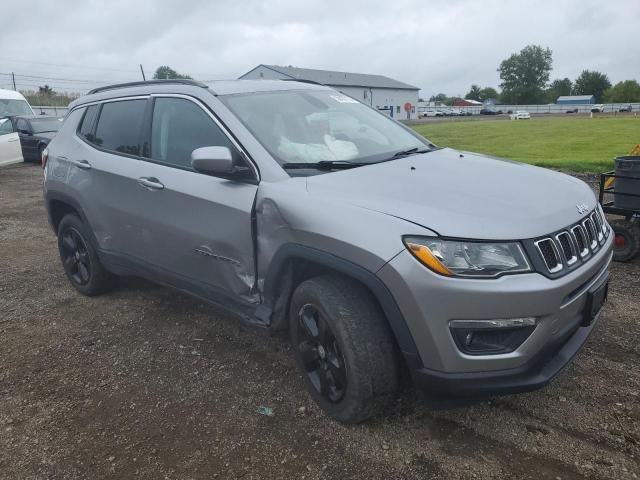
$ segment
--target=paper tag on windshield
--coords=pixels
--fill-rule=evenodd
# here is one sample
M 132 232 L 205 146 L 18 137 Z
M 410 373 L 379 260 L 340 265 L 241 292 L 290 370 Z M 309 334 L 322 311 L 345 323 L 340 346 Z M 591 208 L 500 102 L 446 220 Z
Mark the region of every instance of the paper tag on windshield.
M 350 97 L 343 95 L 330 95 L 330 97 L 340 103 L 358 103 L 358 101 Z

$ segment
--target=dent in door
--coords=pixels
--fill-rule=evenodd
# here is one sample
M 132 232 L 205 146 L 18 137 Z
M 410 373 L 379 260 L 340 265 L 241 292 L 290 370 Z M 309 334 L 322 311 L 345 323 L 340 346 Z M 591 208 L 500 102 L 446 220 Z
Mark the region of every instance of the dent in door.
M 225 243 L 215 250 L 210 245 L 200 245 L 195 248 L 193 253 L 202 257 L 203 262 L 220 273 L 219 280 L 223 289 L 234 293 L 250 303 L 257 303 L 259 299 L 258 293 L 254 290 L 255 278 L 253 271 L 253 265 L 245 264 L 237 258 L 242 258 L 242 252 L 237 251 L 232 245 Z

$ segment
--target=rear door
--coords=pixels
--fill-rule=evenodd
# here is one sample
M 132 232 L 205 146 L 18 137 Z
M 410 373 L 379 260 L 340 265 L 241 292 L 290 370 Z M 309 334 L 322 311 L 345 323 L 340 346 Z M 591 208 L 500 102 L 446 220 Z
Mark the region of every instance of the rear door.
M 11 119 L 7 117 L 0 118 L 0 166 L 18 163 L 23 161 L 22 153 L 18 133 L 14 131 L 13 125 Z
M 148 230 L 145 220 L 145 205 L 140 205 L 141 189 L 136 180 L 140 174 L 141 166 L 147 163 L 142 158 L 142 137 L 148 100 L 148 96 L 112 100 L 87 107 L 77 131 L 77 148 L 68 151 L 66 160 L 71 166 L 70 180 L 73 184 L 73 188 L 81 197 L 81 202 L 101 250 L 113 262 L 128 266 L 140 250 L 139 244 L 143 241 Z

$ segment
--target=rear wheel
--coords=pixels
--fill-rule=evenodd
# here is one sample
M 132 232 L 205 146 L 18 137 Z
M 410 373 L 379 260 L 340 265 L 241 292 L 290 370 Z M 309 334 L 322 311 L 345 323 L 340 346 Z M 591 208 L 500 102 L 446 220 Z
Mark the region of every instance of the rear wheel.
M 615 235 L 614 241 L 613 260 L 621 262 L 626 262 L 634 258 L 640 252 L 640 227 L 628 220 L 616 220 L 610 223 Z
M 73 286 L 81 293 L 88 296 L 94 296 L 111 290 L 115 285 L 117 277 L 105 269 L 98 258 L 97 253 L 88 239 L 88 228 L 76 214 L 67 214 L 60 222 L 58 229 L 58 244 L 59 252 L 65 273 Z
M 366 289 L 359 284 L 341 276 L 327 275 L 306 280 L 297 287 L 292 297 L 290 311 L 290 334 L 298 365 L 303 373 L 308 391 L 316 403 L 331 416 L 340 422 L 359 423 L 379 413 L 393 400 L 398 384 L 398 359 L 393 339 L 386 321 L 375 300 Z

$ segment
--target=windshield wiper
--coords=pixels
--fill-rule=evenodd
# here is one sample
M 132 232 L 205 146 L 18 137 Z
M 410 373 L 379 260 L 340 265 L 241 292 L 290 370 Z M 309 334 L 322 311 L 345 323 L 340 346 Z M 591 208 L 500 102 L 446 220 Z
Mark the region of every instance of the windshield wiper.
M 392 160 L 412 155 L 417 154 L 427 153 L 433 151 L 432 149 L 421 148 L 417 147 L 412 148 L 403 150 L 396 152 L 390 157 L 386 160 Z
M 370 163 L 357 162 L 353 162 L 341 160 L 334 161 L 321 161 L 312 163 L 300 162 L 293 162 L 285 163 L 281 166 L 285 169 L 314 169 L 323 170 L 348 169 L 367 165 Z

